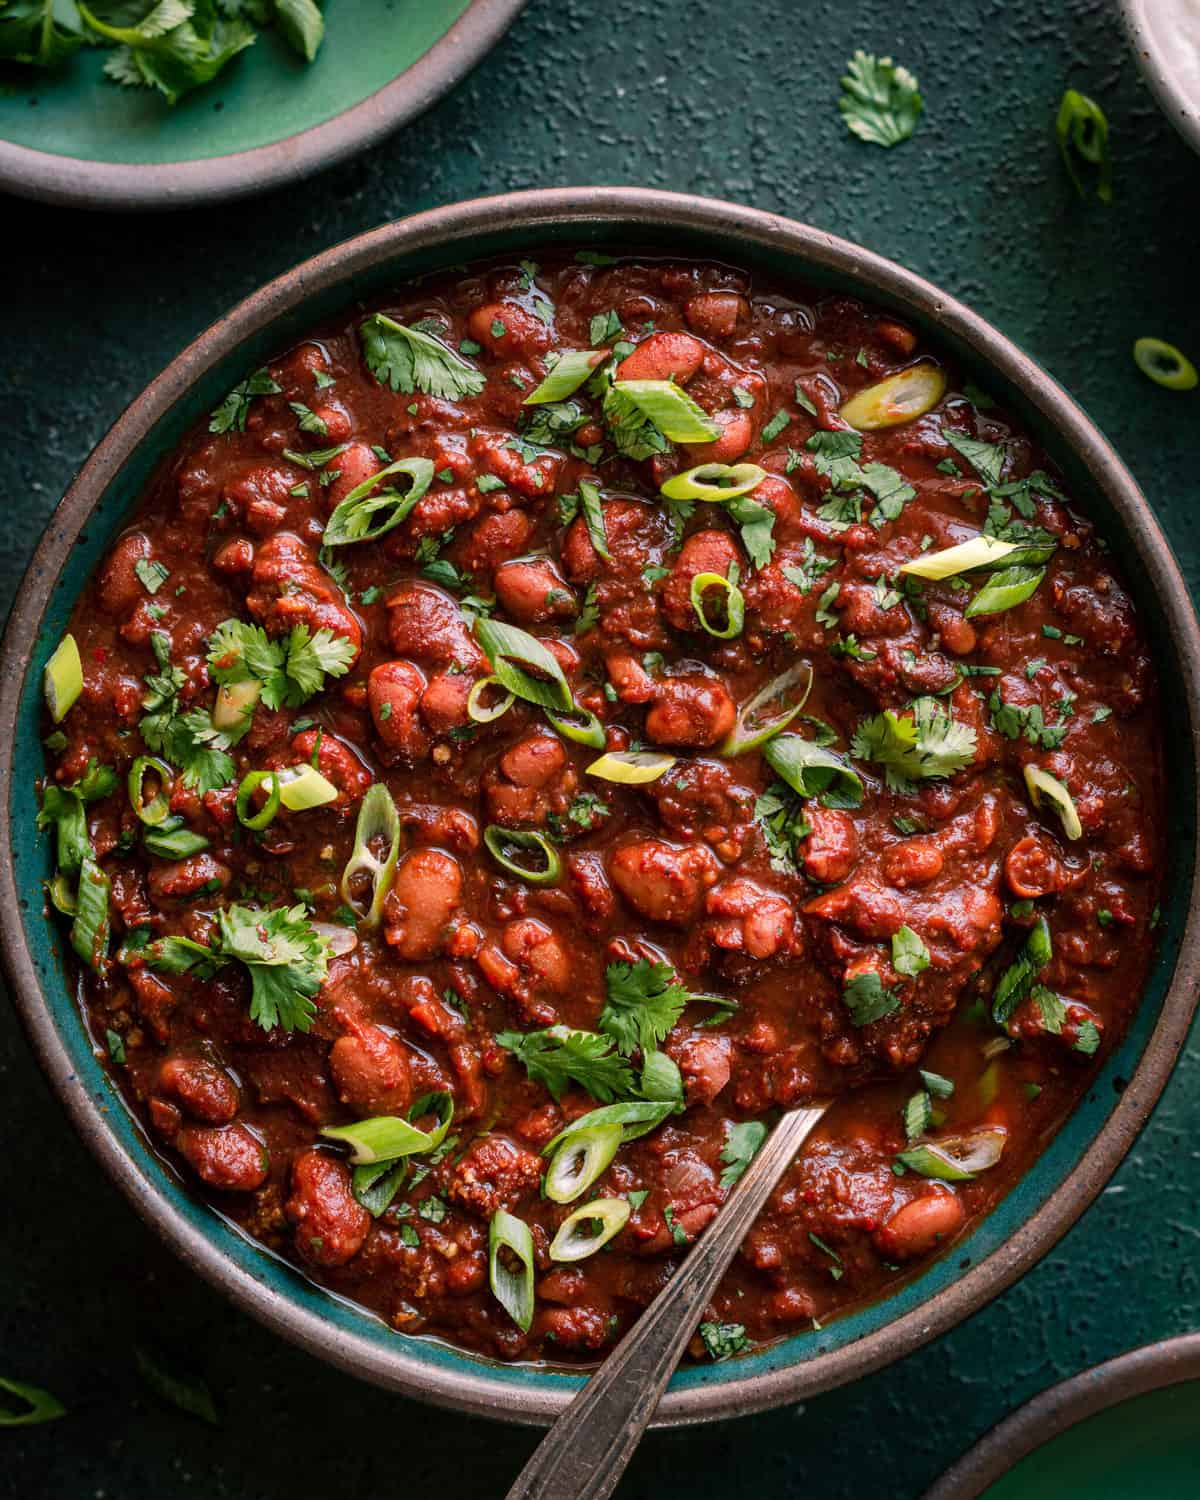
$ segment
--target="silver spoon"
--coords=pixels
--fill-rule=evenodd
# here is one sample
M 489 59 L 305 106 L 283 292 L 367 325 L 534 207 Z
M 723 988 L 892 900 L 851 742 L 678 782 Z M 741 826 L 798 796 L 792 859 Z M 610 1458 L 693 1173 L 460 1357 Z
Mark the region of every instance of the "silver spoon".
M 768 1197 L 829 1105 L 828 1099 L 785 1113 L 678 1271 L 551 1428 L 507 1494 L 506 1500 L 605 1500 L 616 1487 L 658 1405 L 673 1372 L 724 1273 Z

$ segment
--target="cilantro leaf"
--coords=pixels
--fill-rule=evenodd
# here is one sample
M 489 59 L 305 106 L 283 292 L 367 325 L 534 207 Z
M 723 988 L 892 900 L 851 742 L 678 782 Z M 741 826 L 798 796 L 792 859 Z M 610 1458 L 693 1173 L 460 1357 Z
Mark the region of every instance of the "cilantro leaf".
M 741 539 L 754 569 L 766 567 L 772 559 L 776 545 L 774 534 L 775 513 L 768 507 L 745 495 L 726 503 L 724 509 L 739 527 Z
M 844 986 L 842 998 L 854 1027 L 860 1027 L 890 1015 L 899 1009 L 899 1001 L 894 991 L 885 988 L 879 974 L 874 971 L 866 971 L 857 975 Z
M 766 1137 L 767 1127 L 763 1122 L 750 1120 L 743 1122 L 728 1122 L 725 1140 L 720 1153 L 720 1160 L 724 1168 L 720 1178 L 720 1186 L 727 1190 L 738 1181 L 750 1164 Z
M 119 0 L 92 0 L 92 7 L 79 3 L 77 10 L 89 29 L 119 47 L 107 60 L 104 70 L 107 77 L 124 86 L 144 86 L 158 89 L 172 106 L 189 91 L 212 80 L 236 54 L 256 42 L 256 29 L 246 20 L 221 14 L 214 5 L 202 6 L 195 0 L 159 0 L 134 24 L 119 24 L 128 19 L 128 7 Z
M 900 715 L 888 710 L 864 720 L 855 731 L 851 744 L 852 754 L 859 759 L 878 763 L 885 767 L 887 784 L 894 792 L 911 792 L 915 781 L 949 776 L 974 762 L 977 740 L 975 728 L 955 721 L 934 698 L 925 697 L 916 700 Z
M 62 16 L 62 7 L 54 0 L 13 0 L 0 8 L 0 59 L 46 67 L 57 67 L 83 44 L 85 36 Z
M 280 33 L 292 48 L 308 62 L 313 62 L 324 37 L 325 24 L 323 17 L 314 0 L 274 0 L 275 21 Z
M 989 486 L 1000 486 L 1007 452 L 1003 446 L 986 442 L 945 428 L 941 434 L 946 442 L 968 461 Z
M 187 681 L 184 671 L 170 662 L 170 640 L 163 632 L 153 632 L 151 641 L 160 670 L 145 677 L 146 692 L 142 701 L 144 713 L 139 722 L 139 730 L 146 746 L 180 769 L 185 784 L 202 792 L 219 789 L 234 778 L 234 762 L 227 752 L 245 730 L 217 730 L 208 711 L 200 709 L 185 711 L 180 699 Z
M 602 406 L 603 419 L 618 453 L 633 460 L 642 460 L 668 451 L 670 446 L 666 437 L 645 412 L 630 396 L 615 385 L 611 385 L 605 393 Z
M 211 414 L 208 429 L 211 434 L 222 434 L 235 430 L 241 432 L 245 430 L 245 425 L 251 401 L 255 396 L 280 393 L 282 388 L 274 381 L 266 367 L 262 367 L 234 387 Z
M 923 1089 L 910 1097 L 903 1109 L 902 1116 L 907 1142 L 911 1144 L 928 1130 L 932 1120 L 932 1102 L 929 1092 Z
M 897 973 L 913 978 L 929 967 L 930 961 L 929 951 L 920 936 L 908 926 L 904 924 L 891 938 L 892 956 L 892 963 Z
M 865 142 L 885 148 L 893 147 L 913 134 L 923 107 L 917 79 L 911 72 L 888 57 L 878 58 L 858 48 L 847 66 L 847 72 L 840 80 L 843 92 L 838 101 L 838 107 L 850 132 Z
M 803 801 L 783 782 L 775 781 L 755 801 L 754 815 L 764 839 L 772 868 L 781 873 L 796 874 L 800 866 L 799 846 L 812 833 L 812 827 L 807 818 Z
M 743 1324 L 707 1322 L 700 1323 L 699 1330 L 700 1337 L 709 1356 L 715 1362 L 721 1362 L 749 1347 L 750 1343 Z
M 217 914 L 217 932 L 213 943 L 207 946 L 185 938 L 168 937 L 151 942 L 142 952 L 150 966 L 174 973 L 191 972 L 202 978 L 209 977 L 220 967 L 233 960 L 242 963 L 249 972 L 252 987 L 250 1016 L 263 1030 L 309 1031 L 316 1013 L 314 999 L 327 975 L 329 942 L 312 927 L 305 905 L 271 908 L 236 903 Z
M 230 618 L 219 625 L 209 641 L 208 662 L 212 678 L 222 686 L 254 680 L 262 683 L 261 700 L 268 709 L 299 707 L 323 687 L 325 676 L 341 677 L 348 671 L 356 655 L 352 641 L 323 627 L 313 634 L 305 623 L 295 625 L 286 637 L 271 639 L 260 626 Z M 235 733 L 233 743 L 248 729 L 249 720 Z
M 627 1055 L 639 1049 L 648 1055 L 662 1042 L 675 1024 L 691 997 L 689 991 L 679 984 L 673 970 L 664 962 L 640 958 L 634 963 L 619 961 L 611 963 L 606 968 L 607 999 L 599 1017 L 600 1027 L 613 1038 L 620 1052 Z
M 454 400 L 480 395 L 486 383 L 485 376 L 440 340 L 425 332 L 407 327 L 377 312 L 360 324 L 359 333 L 367 366 L 377 380 L 397 393 L 410 394 L 418 391 L 442 399 Z
M 627 1061 L 614 1050 L 612 1037 L 591 1032 L 555 1026 L 530 1033 L 502 1032 L 496 1034 L 497 1044 L 510 1050 L 526 1069 L 531 1080 L 543 1084 L 557 1101 L 570 1084 L 577 1083 L 601 1103 L 637 1096 L 633 1072 Z

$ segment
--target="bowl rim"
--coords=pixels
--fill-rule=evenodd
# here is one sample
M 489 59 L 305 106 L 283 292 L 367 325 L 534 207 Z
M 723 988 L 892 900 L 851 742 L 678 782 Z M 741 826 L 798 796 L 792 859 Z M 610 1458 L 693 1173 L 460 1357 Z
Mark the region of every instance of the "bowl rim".
M 1034 1396 L 990 1430 L 927 1490 L 922 1500 L 975 1500 L 991 1485 L 1011 1472 L 1021 1461 L 1079 1423 L 1134 1398 L 1178 1384 L 1200 1380 L 1200 1333 L 1189 1333 L 1133 1349 L 1100 1364 L 1085 1369 Z
M 1117 0 L 1126 35 L 1141 72 L 1163 113 L 1181 137 L 1195 151 L 1200 152 L 1200 96 L 1188 94 L 1164 59 L 1160 48 L 1154 44 L 1145 14 L 1153 0 Z
M 12 848 L 11 784 L 21 693 L 47 599 L 73 544 L 112 481 L 149 431 L 206 371 L 280 316 L 398 256 L 430 251 L 452 265 L 481 235 L 518 224 L 532 246 L 546 233 L 587 243 L 589 229 L 606 232 L 618 225 L 635 243 L 639 230 L 676 230 L 795 257 L 798 276 L 814 269 L 852 281 L 863 293 L 915 311 L 1019 388 L 1027 405 L 1054 429 L 1113 507 L 1137 550 L 1178 649 L 1190 738 L 1189 779 L 1200 786 L 1200 625 L 1175 558 L 1147 502 L 1107 440 L 1059 385 L 985 320 L 914 273 L 822 230 L 767 212 L 705 197 L 639 188 L 551 188 L 473 199 L 420 213 L 343 242 L 265 284 L 195 339 L 130 404 L 89 456 L 55 511 L 20 585 L 0 647 L 0 850 Z M 387 1388 L 472 1414 L 543 1426 L 562 1412 L 575 1386 L 505 1386 L 493 1365 L 447 1370 L 425 1362 L 401 1339 L 386 1347 L 333 1324 L 234 1264 L 168 1200 L 163 1174 L 143 1175 L 106 1124 L 106 1102 L 83 1087 L 41 992 L 24 925 L 13 859 L 0 860 L 0 960 L 39 1061 L 88 1147 L 140 1214 L 180 1257 L 248 1313 L 309 1352 Z M 760 1411 L 858 1379 L 922 1346 L 989 1302 L 1046 1254 L 1097 1196 L 1144 1126 L 1184 1044 L 1200 989 L 1200 861 L 1193 870 L 1188 913 L 1170 983 L 1138 1064 L 1102 1128 L 1045 1202 L 1005 1241 L 928 1299 L 860 1339 L 787 1368 L 768 1370 L 739 1380 L 667 1390 L 654 1425 L 669 1426 Z
M 0 140 L 0 190 L 54 205 L 113 212 L 181 209 L 237 199 L 295 183 L 365 150 L 420 114 L 448 92 L 497 44 L 528 0 L 472 0 L 465 11 L 425 53 L 372 94 L 323 121 L 265 145 L 204 158 L 166 163 L 117 163 L 63 155 Z

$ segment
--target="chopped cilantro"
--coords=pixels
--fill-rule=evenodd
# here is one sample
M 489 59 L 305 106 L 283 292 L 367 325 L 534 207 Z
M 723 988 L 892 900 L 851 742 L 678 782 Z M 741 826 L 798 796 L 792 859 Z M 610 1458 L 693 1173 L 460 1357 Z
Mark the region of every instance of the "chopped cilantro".
M 847 65 L 847 73 L 841 78 L 842 94 L 837 103 L 848 130 L 862 141 L 885 148 L 893 147 L 913 134 L 923 107 L 917 79 L 908 69 L 894 63 L 890 57 L 878 57 L 858 49 Z
M 720 1153 L 720 1160 L 724 1168 L 720 1178 L 720 1186 L 727 1190 L 738 1181 L 750 1164 L 765 1139 L 767 1132 L 766 1124 L 751 1120 L 743 1122 L 727 1122 L 725 1140 Z

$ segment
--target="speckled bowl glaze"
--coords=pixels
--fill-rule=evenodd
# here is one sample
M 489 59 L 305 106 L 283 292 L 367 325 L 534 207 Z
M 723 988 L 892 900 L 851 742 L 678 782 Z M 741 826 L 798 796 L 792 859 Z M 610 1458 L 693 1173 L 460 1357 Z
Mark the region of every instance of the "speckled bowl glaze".
M 1012 407 L 1059 463 L 1069 485 L 1112 543 L 1150 631 L 1162 678 L 1173 820 L 1161 950 L 1130 1033 L 1107 1060 L 1075 1113 L 1016 1189 L 965 1239 L 882 1302 L 734 1361 L 681 1369 L 658 1410 L 660 1424 L 679 1424 L 746 1413 L 792 1401 L 858 1377 L 912 1351 L 982 1306 L 1047 1253 L 1099 1192 L 1145 1123 L 1181 1049 L 1194 1011 L 1200 962 L 1200 912 L 1193 899 L 1200 701 L 1200 629 L 1175 560 L 1143 496 L 1102 435 L 1058 385 L 985 321 L 917 276 L 822 231 L 729 203 L 645 190 L 596 188 L 536 191 L 462 203 L 404 219 L 330 250 L 265 286 L 198 338 L 135 400 L 95 450 L 54 514 L 18 595 L 0 653 L 0 839 L 12 855 L 0 871 L 0 910 L 6 972 L 40 1061 L 89 1148 L 145 1218 L 185 1260 L 244 1309 L 314 1354 L 386 1387 L 443 1405 L 514 1422 L 545 1423 L 560 1412 L 582 1383 L 578 1372 L 488 1362 L 434 1341 L 398 1335 L 372 1316 L 328 1294 L 251 1242 L 197 1199 L 157 1156 L 110 1084 L 80 1021 L 59 950 L 59 932 L 43 910 L 42 881 L 50 874 L 48 845 L 34 832 L 34 782 L 42 773 L 39 712 L 41 668 L 62 633 L 72 605 L 157 463 L 237 380 L 325 317 L 411 277 L 484 256 L 529 254 L 550 245 L 726 260 L 784 285 L 795 279 L 860 296 L 907 319 Z
M 1193 1333 L 1133 1350 L 1076 1375 L 1039 1394 L 991 1430 L 930 1488 L 923 1500 L 1013 1500 L 1079 1494 L 1094 1500 L 1140 1495 L 1159 1500 L 1183 1500 L 1195 1496 L 1200 1447 L 1194 1416 L 1200 1407 L 1200 1333 Z M 1102 1430 L 1092 1420 L 1104 1418 Z
M 1180 10 L 1193 0 L 1119 0 L 1119 7 L 1126 32 L 1140 68 L 1163 113 L 1193 150 L 1200 152 L 1200 65 L 1195 81 L 1189 81 L 1180 66 L 1178 23 Z M 1200 23 L 1194 29 L 1200 38 Z

